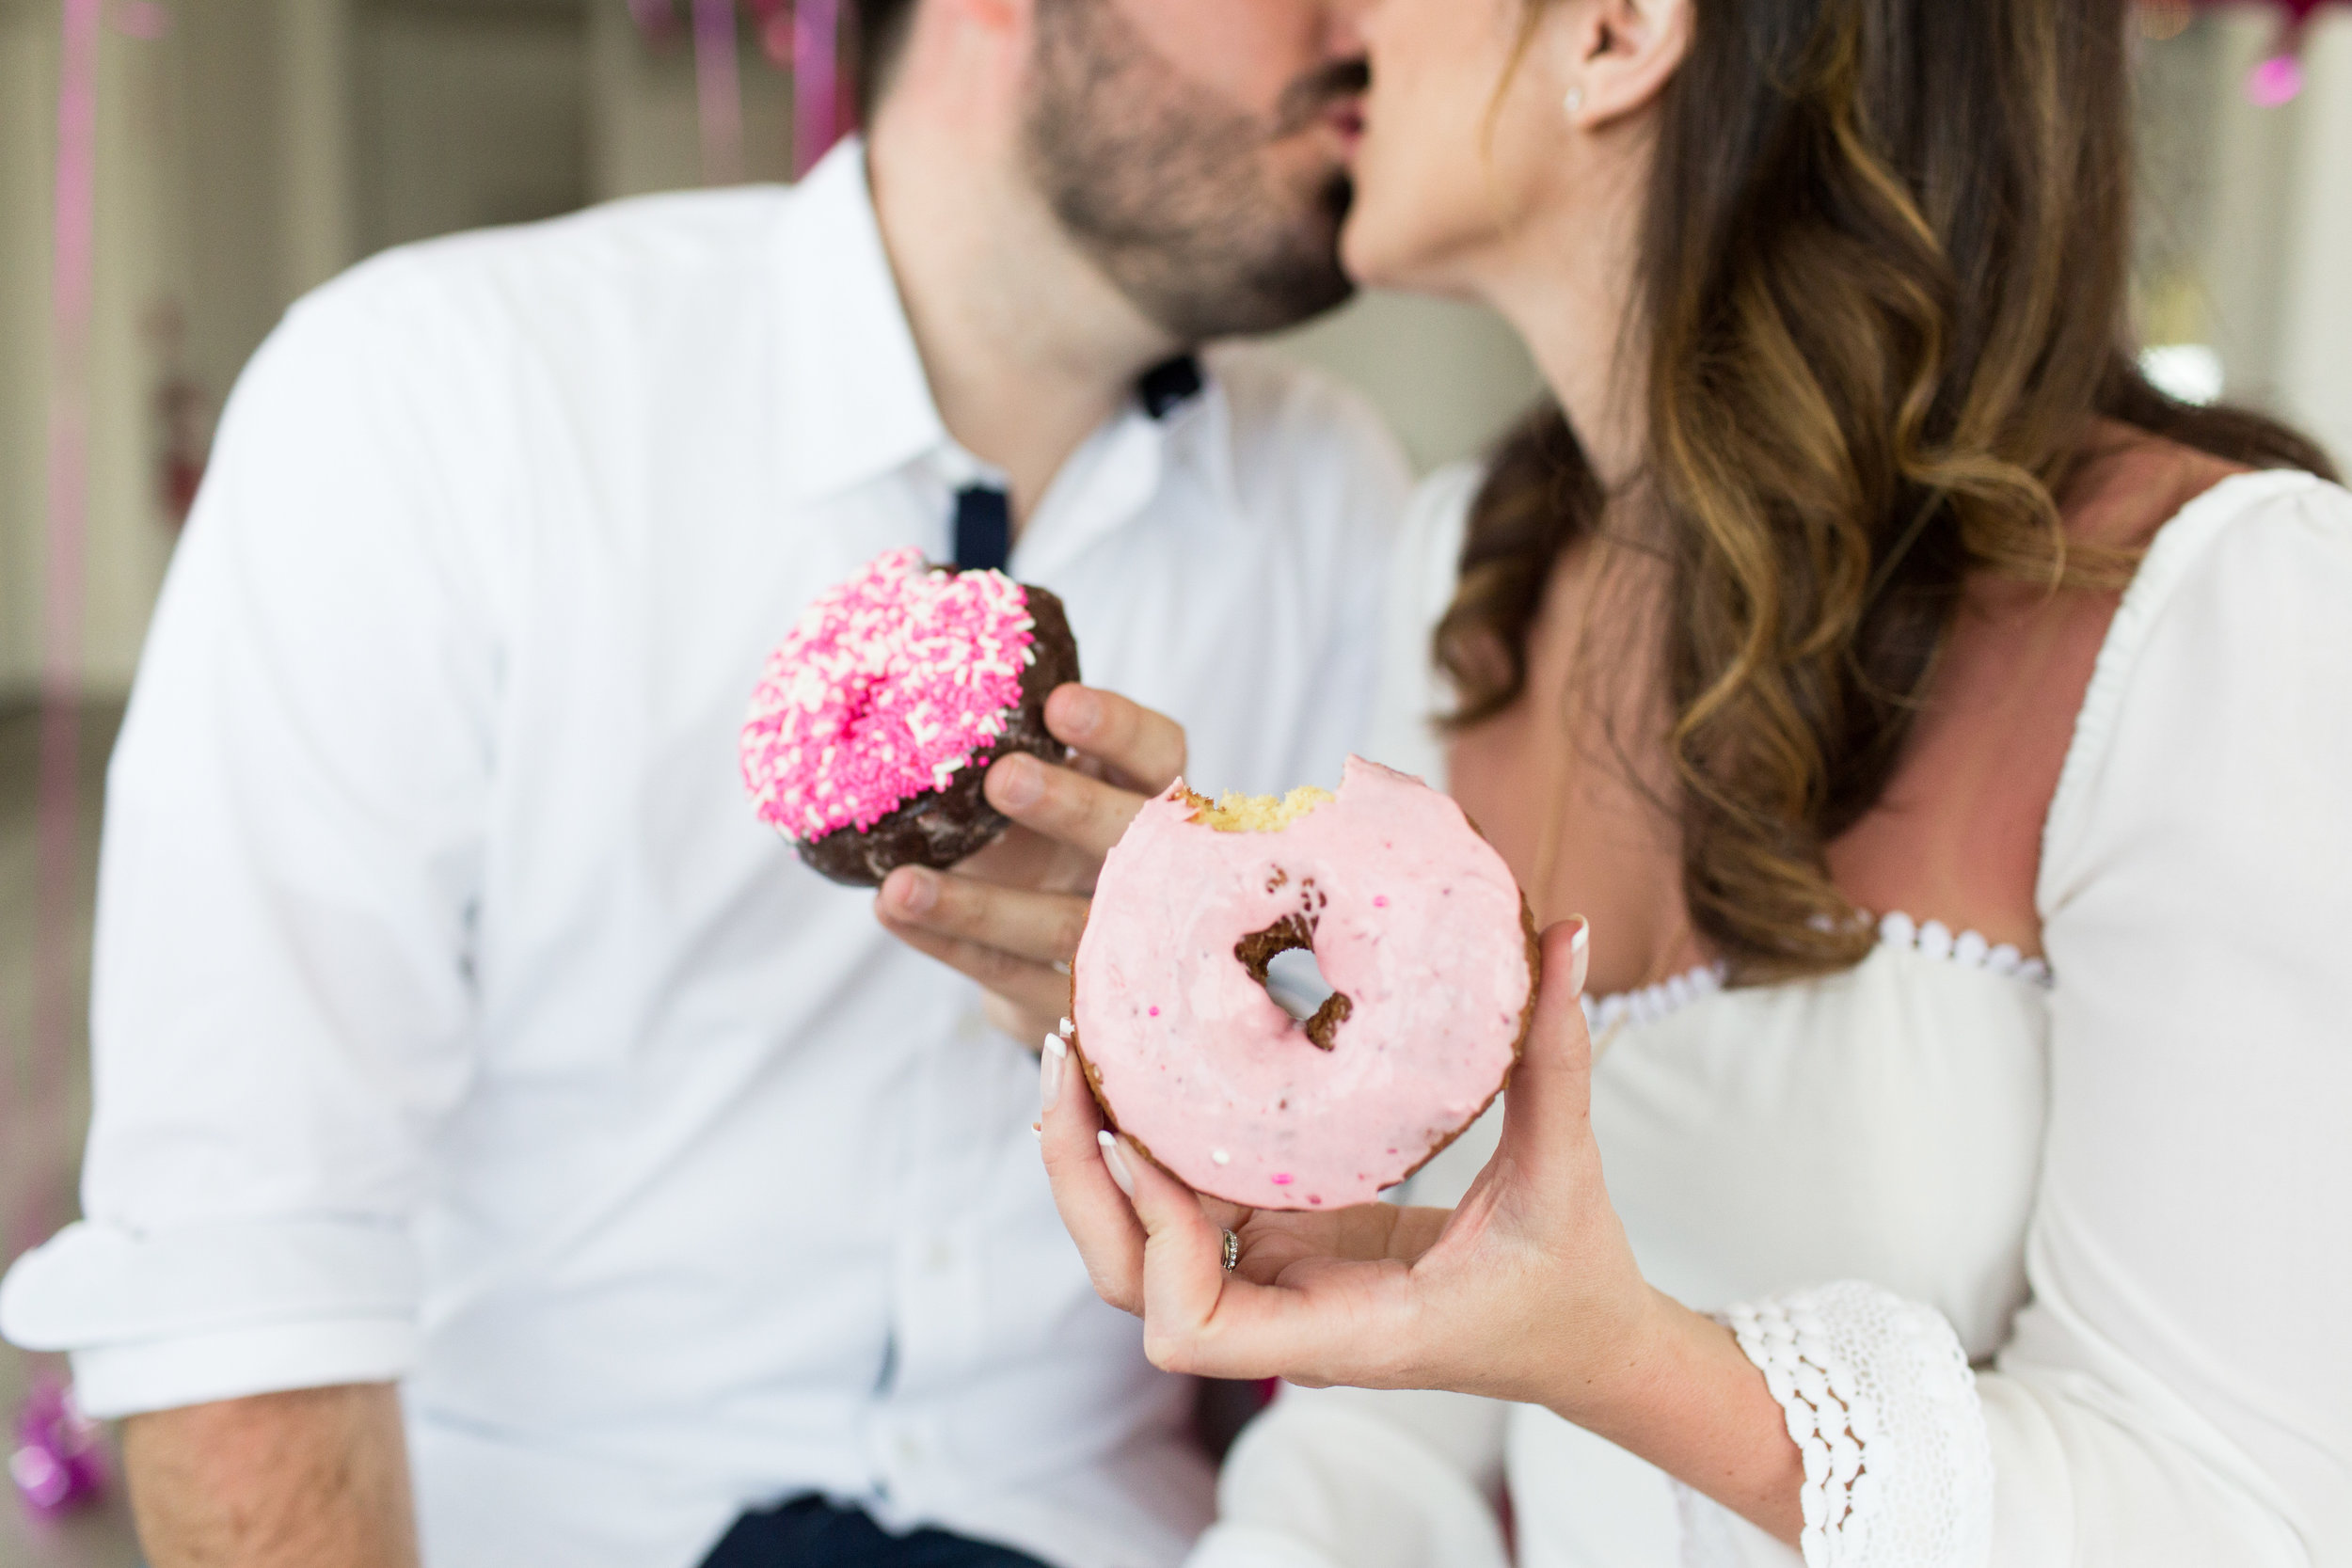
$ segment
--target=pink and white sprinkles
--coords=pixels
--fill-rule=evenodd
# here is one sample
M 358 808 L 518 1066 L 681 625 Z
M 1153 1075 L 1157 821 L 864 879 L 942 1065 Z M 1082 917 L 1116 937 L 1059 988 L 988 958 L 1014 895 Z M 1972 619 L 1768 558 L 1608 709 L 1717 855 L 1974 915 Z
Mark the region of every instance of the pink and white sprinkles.
M 1022 587 L 1000 572 L 932 572 L 918 548 L 903 547 L 882 553 L 857 576 L 820 594 L 769 657 L 739 741 L 744 780 L 761 818 L 796 842 L 812 841 L 845 827 L 865 831 L 912 798 L 946 787 L 953 775 L 1004 733 L 1008 712 L 1020 705 L 1023 671 L 1036 659 L 1032 620 Z

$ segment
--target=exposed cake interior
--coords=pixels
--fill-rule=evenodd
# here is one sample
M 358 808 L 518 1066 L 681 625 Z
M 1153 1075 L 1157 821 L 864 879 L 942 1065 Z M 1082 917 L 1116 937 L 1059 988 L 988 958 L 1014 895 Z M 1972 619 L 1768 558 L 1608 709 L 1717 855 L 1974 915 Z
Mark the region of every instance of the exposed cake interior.
M 1193 821 L 1224 832 L 1278 832 L 1335 798 L 1330 792 L 1314 786 L 1299 786 L 1281 796 L 1248 796 L 1229 792 L 1214 802 L 1196 794 L 1188 797 L 1194 808 Z

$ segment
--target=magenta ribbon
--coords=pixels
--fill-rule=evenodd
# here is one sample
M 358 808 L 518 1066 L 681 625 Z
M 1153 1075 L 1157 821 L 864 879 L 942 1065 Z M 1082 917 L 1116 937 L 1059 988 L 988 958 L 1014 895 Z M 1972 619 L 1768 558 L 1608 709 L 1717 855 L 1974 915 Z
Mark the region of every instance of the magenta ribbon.
M 737 42 L 737 8 L 734 0 L 692 0 L 694 55 L 704 181 L 708 186 L 734 184 L 743 178 L 743 137 L 740 84 Z
M 97 73 L 103 0 L 63 0 L 53 217 L 52 331 L 46 480 L 44 610 L 37 807 L 36 944 L 30 1047 L 14 1141 L 31 1151 L 11 1254 L 40 1242 L 69 1205 L 50 1188 L 44 1166 L 65 1151 L 52 1132 L 60 1127 L 72 1031 L 75 935 L 80 927 L 77 889 L 78 784 L 88 453 L 88 348 L 92 309 Z M 62 1382 L 43 1375 L 20 1412 L 8 1468 L 22 1499 L 39 1514 L 61 1514 L 97 1495 L 104 1479 L 95 1428 L 79 1417 Z
M 798 0 L 794 11 L 793 83 L 794 87 L 794 177 L 805 175 L 844 133 L 838 69 L 840 0 Z

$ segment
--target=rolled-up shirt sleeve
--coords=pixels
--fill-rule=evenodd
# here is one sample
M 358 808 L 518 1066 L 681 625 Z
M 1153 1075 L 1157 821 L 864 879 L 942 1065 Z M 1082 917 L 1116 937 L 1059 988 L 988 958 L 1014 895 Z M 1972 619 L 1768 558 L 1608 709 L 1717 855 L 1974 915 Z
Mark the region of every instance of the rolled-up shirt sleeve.
M 419 396 L 427 356 L 464 349 L 376 309 L 398 265 L 373 268 L 297 309 L 251 365 L 225 414 L 212 470 L 166 585 L 108 781 L 92 991 L 94 1117 L 84 1173 L 84 1218 L 19 1261 L 0 1291 L 0 1327 L 20 1346 L 71 1352 L 84 1404 L 111 1416 L 282 1389 L 399 1378 L 416 1357 L 419 1273 L 411 1232 L 433 1137 L 472 1073 L 471 930 L 494 749 L 499 654 L 487 544 L 476 527 L 483 477 L 467 469 L 466 409 Z M 441 366 L 433 385 L 468 386 Z

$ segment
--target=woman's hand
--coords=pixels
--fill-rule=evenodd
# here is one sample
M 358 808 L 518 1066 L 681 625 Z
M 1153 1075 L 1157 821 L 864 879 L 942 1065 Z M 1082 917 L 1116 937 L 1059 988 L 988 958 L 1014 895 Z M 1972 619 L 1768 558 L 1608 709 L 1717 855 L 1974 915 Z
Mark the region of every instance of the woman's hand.
M 1586 927 L 1575 920 L 1545 933 L 1545 979 L 1522 1058 L 1510 1083 L 1498 1151 L 1454 1212 L 1374 1204 L 1325 1213 L 1249 1211 L 1198 1196 L 1122 1139 L 1104 1135 L 1100 1115 L 1057 1041 L 1047 1043 L 1041 1141 L 1057 1205 L 1104 1298 L 1142 1317 L 1148 1356 L 1166 1370 L 1228 1378 L 1277 1377 L 1310 1386 L 1440 1388 L 1544 1405 L 1656 1463 L 1791 1543 L 1798 1537 L 1802 1465 L 1778 1405 L 1726 1330 L 1653 1291 L 1643 1278 L 1608 1196 L 1589 1121 L 1591 1043 L 1580 1003 L 1588 952 Z M 1236 1271 L 1221 1270 L 1223 1229 L 1241 1241 Z
M 1248 1211 L 1199 1196 L 1121 1138 L 1100 1143 L 1101 1119 L 1089 1095 L 1063 1085 L 1043 1122 L 1044 1153 L 1061 1211 L 1105 1299 L 1144 1317 L 1149 1355 L 1168 1370 L 1228 1378 L 1279 1377 L 1301 1384 L 1454 1388 L 1511 1400 L 1549 1402 L 1549 1374 L 1564 1369 L 1572 1382 L 1600 1348 L 1633 1341 L 1645 1332 L 1653 1305 L 1607 1199 L 1586 1118 L 1589 1042 L 1579 1000 L 1587 952 L 1587 928 L 1576 921 L 1546 933 L 1546 979 L 1522 1060 L 1511 1080 L 1501 1143 L 1492 1161 L 1454 1212 L 1372 1204 L 1327 1212 Z M 1221 1272 L 1222 1229 L 1240 1236 L 1240 1261 L 1232 1276 Z
M 894 935 L 987 987 L 991 1021 L 1020 1040 L 1037 1040 L 1068 1008 L 1069 972 L 1102 860 L 1143 804 L 1173 784 L 1185 764 L 1185 736 L 1176 721 L 1113 693 L 1070 683 L 1050 694 L 1044 710 L 1048 731 L 1079 754 L 1070 767 L 1057 767 L 1022 752 L 993 765 L 982 787 L 988 802 L 1016 824 L 997 842 L 946 873 L 901 866 L 886 879 L 875 902 L 877 917 Z

